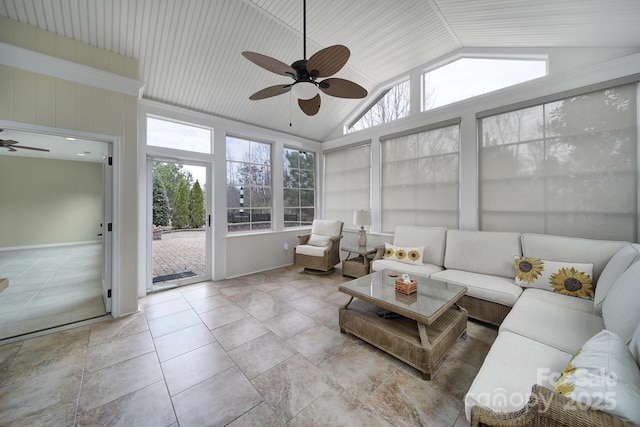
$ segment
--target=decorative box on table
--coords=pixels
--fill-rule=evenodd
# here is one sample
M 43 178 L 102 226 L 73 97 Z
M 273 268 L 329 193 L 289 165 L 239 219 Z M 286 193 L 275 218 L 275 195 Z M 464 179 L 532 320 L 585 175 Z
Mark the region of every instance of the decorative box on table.
M 401 293 L 407 295 L 411 294 L 417 291 L 417 282 L 414 280 L 410 280 L 410 283 L 406 283 L 401 279 L 397 279 L 395 282 L 395 289 L 396 291 Z

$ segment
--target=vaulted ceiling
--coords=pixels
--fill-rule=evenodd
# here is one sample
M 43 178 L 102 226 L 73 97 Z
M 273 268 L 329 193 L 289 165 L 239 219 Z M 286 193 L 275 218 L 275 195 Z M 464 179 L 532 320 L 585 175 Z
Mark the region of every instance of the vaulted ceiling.
M 349 100 L 322 95 L 321 111 L 314 117 L 305 116 L 288 94 L 257 101 L 248 100 L 251 94 L 264 87 L 292 81 L 260 68 L 242 57 L 241 52 L 247 50 L 262 53 L 289 64 L 303 57 L 303 0 L 0 0 L 0 15 L 139 60 L 139 79 L 146 84 L 143 97 L 312 139 L 322 141 L 357 108 L 373 99 Z M 640 47 L 640 0 L 626 0 L 307 0 L 307 56 L 329 45 L 343 44 L 350 48 L 351 56 L 347 64 L 336 76 L 357 82 L 371 92 L 379 85 L 461 48 L 494 47 Z

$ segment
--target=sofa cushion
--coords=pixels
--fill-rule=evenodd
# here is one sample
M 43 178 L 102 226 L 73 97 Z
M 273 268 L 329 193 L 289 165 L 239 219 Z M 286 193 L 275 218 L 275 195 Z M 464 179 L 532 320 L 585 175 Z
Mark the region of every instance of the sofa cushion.
M 392 260 L 413 265 L 423 264 L 423 258 L 424 246 L 415 247 L 405 246 L 398 246 L 387 243 L 385 243 L 384 259 Z
M 429 276 L 436 272 L 443 270 L 443 267 L 432 264 L 421 264 L 412 265 L 389 259 L 379 259 L 371 262 L 371 267 L 372 271 L 380 271 L 384 269 L 388 269 L 400 272 L 404 272 Z
M 593 268 L 593 264 L 589 263 L 569 263 L 539 259 L 523 256 L 515 256 L 514 261 L 516 272 L 515 283 L 520 286 L 528 288 L 535 288 L 559 293 L 565 295 L 582 298 L 593 299 L 593 293 L 592 276 Z
M 625 343 L 629 343 L 640 320 L 640 263 L 636 262 L 627 269 L 614 283 L 607 295 L 602 306 L 602 315 L 607 329 L 617 334 Z
M 561 260 L 567 262 L 594 263 L 594 270 L 592 278 L 597 288 L 597 282 L 605 266 L 617 251 L 624 246 L 629 244 L 628 242 L 588 239 L 529 233 L 524 233 L 522 236 L 522 255 L 534 258 L 554 260 Z
M 598 316 L 600 316 L 599 311 L 594 308 L 591 300 L 579 298 L 573 298 L 560 294 L 533 288 L 527 288 L 522 295 L 524 305 L 527 301 L 534 300 L 546 305 L 555 305 L 561 308 L 563 308 L 580 311 Z
M 572 358 L 555 385 L 555 391 L 578 402 L 577 407 L 588 407 L 606 412 L 636 425 L 640 425 L 640 370 L 628 348 L 622 340 L 611 331 L 603 330 L 587 341 L 579 352 Z
M 584 311 L 571 309 L 571 304 L 565 305 L 561 302 L 550 304 L 548 298 L 539 298 L 538 294 L 531 294 L 528 288 L 521 296 L 500 326 L 499 332 L 509 331 L 529 338 L 568 353 L 574 354 L 586 341 L 604 328 L 604 323 L 602 317 Z M 564 295 L 547 293 L 566 300 L 579 300 Z
M 440 266 L 444 265 L 445 248 L 447 229 L 443 227 L 430 227 L 408 226 L 398 225 L 395 229 L 393 244 L 398 246 L 413 247 L 425 246 L 422 263 L 433 264 Z
M 533 384 L 538 383 L 547 388 L 553 389 L 555 382 L 554 373 L 562 372 L 571 358 L 573 353 L 565 352 L 511 332 L 500 332 L 489 351 L 482 366 L 465 397 L 465 413 L 469 421 L 472 406 L 479 406 L 494 411 L 513 411 L 521 409 L 528 402 Z
M 522 288 L 514 284 L 512 279 L 458 270 L 445 270 L 431 274 L 431 278 L 448 282 L 462 285 L 467 287 L 466 295 L 511 307 L 515 304 L 522 292 Z
M 640 258 L 640 245 L 636 244 L 630 244 L 622 247 L 609 261 L 604 268 L 598 280 L 594 298 L 594 305 L 598 310 L 602 310 L 602 304 L 613 284 L 626 270 L 630 266 Z
M 513 255 L 521 255 L 520 233 L 450 230 L 448 230 L 444 264 L 445 268 L 510 278 L 512 281 L 515 276 L 515 271 L 513 260 Z

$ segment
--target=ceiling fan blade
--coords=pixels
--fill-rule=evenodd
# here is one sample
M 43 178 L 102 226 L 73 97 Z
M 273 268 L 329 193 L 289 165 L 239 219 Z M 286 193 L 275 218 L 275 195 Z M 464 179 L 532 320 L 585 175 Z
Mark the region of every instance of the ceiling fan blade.
M 289 76 L 295 79 L 296 71 L 292 67 L 278 60 L 268 56 L 261 54 L 249 51 L 241 52 L 243 56 L 255 64 L 267 70 L 280 75 L 284 75 Z
M 291 89 L 291 85 L 274 85 L 276 86 L 271 86 L 261 90 L 253 94 L 248 98 L 251 100 L 258 100 L 267 98 L 283 94 L 289 92 Z
M 0 140 L 0 144 L 4 146 L 8 145 L 17 144 L 20 142 L 13 140 Z
M 339 78 L 330 78 L 322 81 L 318 84 L 321 90 L 328 95 L 336 97 L 354 99 L 366 97 L 368 93 L 366 89 L 351 81 Z
M 314 97 L 310 99 L 305 100 L 301 99 L 298 99 L 299 106 L 304 113 L 309 116 L 312 116 L 317 114 L 320 108 L 320 96 L 319 94 Z
M 18 146 L 14 146 L 11 148 L 18 148 L 31 150 L 47 152 L 50 152 L 50 150 L 46 149 L 39 148 L 26 146 L 20 145 L 16 145 Z
M 317 77 L 328 77 L 340 71 L 349 59 L 350 53 L 349 49 L 342 45 L 334 45 L 323 49 L 313 54 L 307 62 L 307 70 L 310 75 Z

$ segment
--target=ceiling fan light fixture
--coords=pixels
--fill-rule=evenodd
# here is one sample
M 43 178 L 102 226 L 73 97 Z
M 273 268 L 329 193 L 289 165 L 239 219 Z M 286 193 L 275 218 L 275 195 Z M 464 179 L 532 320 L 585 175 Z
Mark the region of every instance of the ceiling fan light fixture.
M 301 81 L 303 82 L 298 82 L 294 83 L 291 89 L 292 93 L 296 98 L 305 100 L 314 98 L 319 92 L 319 88 L 315 83 L 306 81 Z

